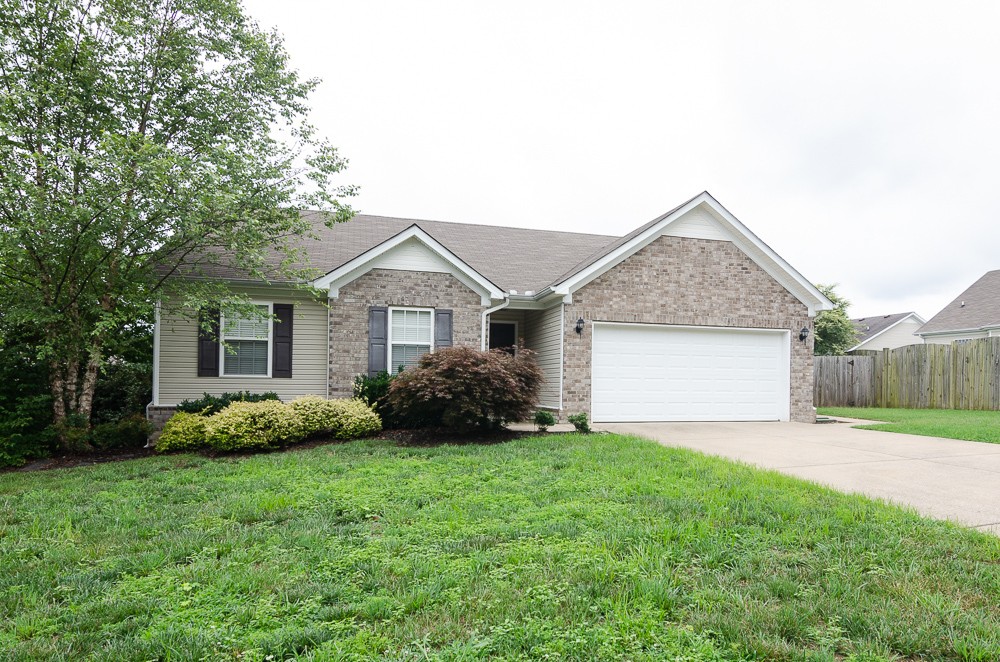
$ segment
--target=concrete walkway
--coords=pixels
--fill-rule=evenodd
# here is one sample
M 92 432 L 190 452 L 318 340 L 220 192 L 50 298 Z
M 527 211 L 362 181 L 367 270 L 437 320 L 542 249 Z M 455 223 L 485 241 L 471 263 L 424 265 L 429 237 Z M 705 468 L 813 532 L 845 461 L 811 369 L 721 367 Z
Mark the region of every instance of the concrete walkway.
M 856 492 L 910 506 L 926 516 L 950 520 L 985 531 L 1000 534 L 1000 444 L 994 444 L 854 429 L 845 423 L 817 424 L 785 423 L 641 423 L 637 424 L 600 424 L 599 429 L 617 433 L 638 435 L 655 440 L 664 445 L 682 447 L 741 461 L 820 483 L 847 492 Z

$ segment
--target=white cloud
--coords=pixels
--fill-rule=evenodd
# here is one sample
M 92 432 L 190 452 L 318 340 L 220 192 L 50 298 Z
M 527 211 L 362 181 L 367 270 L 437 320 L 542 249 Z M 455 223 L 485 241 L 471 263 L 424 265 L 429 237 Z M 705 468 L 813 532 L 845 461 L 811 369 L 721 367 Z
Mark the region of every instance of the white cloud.
M 807 277 L 819 282 L 839 282 L 856 316 L 916 310 L 928 318 L 988 269 L 1000 268 L 1000 205 L 993 194 L 998 176 L 1000 83 L 993 66 L 1000 58 L 1000 44 L 993 34 L 1000 7 L 990 2 L 776 3 L 387 2 L 359 3 L 252 0 L 246 4 L 252 16 L 284 33 L 295 67 L 324 81 L 314 98 L 315 122 L 352 161 L 347 178 L 363 187 L 356 206 L 368 213 L 603 233 L 625 233 L 706 188 Z

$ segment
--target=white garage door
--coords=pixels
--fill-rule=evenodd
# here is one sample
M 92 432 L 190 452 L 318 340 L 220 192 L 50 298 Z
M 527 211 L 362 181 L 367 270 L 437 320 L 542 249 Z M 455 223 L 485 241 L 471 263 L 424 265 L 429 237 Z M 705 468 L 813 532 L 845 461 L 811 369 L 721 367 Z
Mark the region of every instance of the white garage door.
M 592 411 L 594 422 L 789 420 L 789 332 L 780 331 L 598 323 L 593 327 L 592 379 Z

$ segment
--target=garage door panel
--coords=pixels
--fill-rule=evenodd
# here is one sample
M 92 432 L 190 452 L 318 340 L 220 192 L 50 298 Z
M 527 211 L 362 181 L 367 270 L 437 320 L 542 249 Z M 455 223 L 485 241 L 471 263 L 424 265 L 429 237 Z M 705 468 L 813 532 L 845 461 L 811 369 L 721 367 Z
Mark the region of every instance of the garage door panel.
M 592 357 L 593 419 L 599 421 L 788 420 L 789 334 L 782 331 L 680 327 L 664 325 L 622 325 L 595 323 Z

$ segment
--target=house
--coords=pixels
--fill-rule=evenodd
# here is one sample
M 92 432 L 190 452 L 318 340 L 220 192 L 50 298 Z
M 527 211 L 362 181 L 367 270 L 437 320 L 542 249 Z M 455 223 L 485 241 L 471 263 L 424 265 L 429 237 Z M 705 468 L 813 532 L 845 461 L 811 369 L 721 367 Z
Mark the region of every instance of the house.
M 994 270 L 985 274 L 928 321 L 917 333 L 925 343 L 942 344 L 973 339 L 1000 336 L 1000 270 Z
M 251 296 L 274 320 L 220 320 L 226 349 L 212 336 L 199 335 L 199 324 L 180 316 L 157 319 L 154 337 L 154 393 L 149 416 L 160 421 L 182 400 L 227 390 L 276 391 L 283 400 L 310 393 L 349 398 L 355 376 L 414 364 L 423 353 L 452 345 L 501 348 L 520 340 L 535 353 L 545 376 L 540 405 L 561 414 L 588 413 L 595 422 L 629 421 L 814 420 L 812 366 L 814 315 L 832 305 L 817 289 L 706 192 L 621 237 L 364 216 L 328 228 L 316 222 L 317 239 L 304 242 L 312 264 L 326 273 L 312 283 L 327 295 L 320 301 L 290 283 L 247 282 L 238 272 L 220 267 L 214 275 Z
M 852 321 L 858 331 L 858 343 L 847 351 L 892 349 L 911 344 L 921 344 L 922 340 L 913 334 L 927 322 L 919 315 L 913 311 L 909 312 L 854 319 Z

